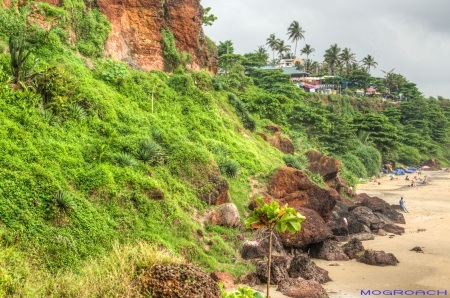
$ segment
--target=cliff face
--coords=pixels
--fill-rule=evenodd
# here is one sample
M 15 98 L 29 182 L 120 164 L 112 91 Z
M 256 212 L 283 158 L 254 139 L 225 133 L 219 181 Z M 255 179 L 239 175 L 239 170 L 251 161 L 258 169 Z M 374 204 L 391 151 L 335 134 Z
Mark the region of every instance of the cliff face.
M 174 35 L 176 42 L 177 49 L 192 54 L 194 62 L 193 69 L 205 68 L 211 71 L 215 71 L 217 67 L 217 58 L 209 52 L 202 26 L 203 9 L 198 0 L 96 0 L 96 4 L 112 25 L 112 30 L 106 45 L 106 55 L 110 55 L 113 59 L 133 62 L 145 69 L 164 69 L 164 61 L 161 43 L 161 32 L 163 28 L 170 30 Z
M 210 53 L 202 26 L 203 9 L 198 0 L 95 0 L 94 4 L 107 18 L 112 25 L 112 29 L 106 44 L 105 56 L 110 56 L 114 59 L 124 61 L 135 64 L 147 70 L 155 69 L 164 71 L 164 60 L 161 41 L 161 30 L 166 29 L 171 31 L 175 37 L 177 50 L 191 53 L 193 60 L 192 69 L 205 69 L 211 72 L 217 72 L 217 53 Z M 62 0 L 40 0 L 56 6 L 62 5 Z

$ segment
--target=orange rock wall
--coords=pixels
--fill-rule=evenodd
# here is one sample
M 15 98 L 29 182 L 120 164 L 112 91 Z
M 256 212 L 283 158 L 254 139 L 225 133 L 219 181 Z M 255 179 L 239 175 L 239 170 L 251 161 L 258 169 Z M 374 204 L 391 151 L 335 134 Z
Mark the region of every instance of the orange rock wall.
M 164 70 L 164 60 L 161 41 L 161 29 L 169 29 L 174 35 L 178 50 L 190 53 L 193 57 L 192 69 L 205 69 L 211 72 L 217 72 L 217 54 L 210 55 L 202 26 L 203 9 L 198 0 L 95 0 L 95 4 L 113 26 L 106 44 L 105 56 L 110 56 L 115 60 L 120 60 L 135 64 L 147 70 Z M 40 0 L 53 5 L 61 5 L 62 0 Z

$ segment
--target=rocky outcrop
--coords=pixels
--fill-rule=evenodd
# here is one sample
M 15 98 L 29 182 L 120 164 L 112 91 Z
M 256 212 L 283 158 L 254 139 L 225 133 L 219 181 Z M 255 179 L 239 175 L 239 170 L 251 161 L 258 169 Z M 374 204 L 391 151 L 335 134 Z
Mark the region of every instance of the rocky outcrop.
M 349 215 L 348 208 L 343 202 L 339 201 L 337 201 L 336 205 L 333 210 L 332 215 L 330 219 L 327 224 L 328 226 L 332 231 L 333 235 L 338 236 L 347 236 L 349 233 L 349 231 L 344 219 L 344 218 L 347 219 Z
M 289 256 L 273 256 L 271 264 L 271 279 L 270 284 L 278 284 L 285 279 L 289 278 L 288 272 L 287 270 L 293 257 Z M 256 275 L 263 283 L 267 283 L 267 260 L 261 260 L 256 262 Z
M 362 232 L 365 230 L 364 226 L 369 228 L 371 230 L 376 230 L 380 229 L 384 227 L 385 223 L 379 219 L 376 215 L 373 214 L 372 210 L 367 207 L 359 206 L 350 212 L 348 220 L 349 222 L 349 232 L 354 233 Z M 362 224 L 363 226 L 359 225 Z
M 299 170 L 287 167 L 283 167 L 279 169 L 271 176 L 269 184 L 269 191 L 273 196 L 276 201 L 283 205 L 287 203 L 292 208 L 303 207 L 311 209 L 317 212 L 321 216 L 323 220 L 328 221 L 331 215 L 333 209 L 336 203 L 336 192 L 333 190 L 326 190 L 321 188 L 312 182 L 310 180 L 306 174 Z
M 309 245 L 310 254 L 312 258 L 323 259 L 329 261 L 348 261 L 349 259 L 342 249 L 337 243 L 339 242 L 328 239 L 322 242 Z
M 215 271 L 210 274 L 211 278 L 218 283 L 220 282 L 223 284 L 223 288 L 227 290 L 230 290 L 234 288 L 235 284 L 235 280 L 233 276 L 230 273 L 224 272 Z
M 331 281 L 327 271 L 319 267 L 310 259 L 306 253 L 298 254 L 291 261 L 288 273 L 291 278 L 296 278 L 300 277 L 309 280 L 313 280 L 321 284 L 326 282 Z
M 364 247 L 361 241 L 361 240 L 355 238 L 343 245 L 343 249 L 344 253 L 348 256 L 349 259 L 355 259 L 361 257 L 364 251 Z
M 392 253 L 385 253 L 384 251 L 380 251 L 366 250 L 364 253 L 363 257 L 361 257 L 358 261 L 366 264 L 380 266 L 396 266 L 399 262 L 396 258 Z
M 322 218 L 313 210 L 301 207 L 297 207 L 296 210 L 304 216 L 307 217 L 305 221 L 301 223 L 301 229 L 297 233 L 293 234 L 286 230 L 285 232 L 279 234 L 283 245 L 287 248 L 302 248 L 307 246 L 313 243 L 318 243 L 332 237 L 332 233 L 330 229 L 326 224 Z
M 440 170 L 442 169 L 440 165 L 440 162 L 436 159 L 429 159 L 421 164 L 421 166 L 427 166 L 431 168 L 429 170 L 435 171 Z
M 328 181 L 336 178 L 338 173 L 339 173 L 340 167 L 341 162 L 335 158 L 324 155 L 317 151 L 313 150 L 307 152 L 306 155 L 310 163 L 309 164 L 308 169 L 313 173 L 321 175 L 324 181 Z
M 241 283 L 246 285 L 251 286 L 260 285 L 261 283 L 260 279 L 258 277 L 255 273 L 251 272 L 250 272 L 243 275 L 240 280 Z
M 395 210 L 392 205 L 389 204 L 385 201 L 377 197 L 370 197 L 366 195 L 362 201 L 361 200 L 361 205 L 367 207 L 373 211 L 374 212 L 380 213 L 384 215 L 396 223 L 405 224 L 405 220 L 403 215 Z
M 237 208 L 233 203 L 228 203 L 219 206 L 208 214 L 208 219 L 210 224 L 215 225 L 219 225 L 227 227 L 237 227 L 240 223 L 240 216 Z
M 220 298 L 221 296 L 220 290 L 216 282 L 207 274 L 199 268 L 190 264 L 171 264 L 167 265 L 155 265 L 140 277 L 140 281 L 142 285 L 142 291 L 148 293 L 152 293 L 152 297 L 159 298 L 178 298 L 181 292 L 184 297 L 214 298 Z
M 262 233 L 262 235 L 253 241 L 248 241 L 243 244 L 241 251 L 241 255 L 243 259 L 252 259 L 263 258 L 268 256 L 269 241 L 269 233 L 267 230 Z M 277 233 L 273 233 L 272 240 L 272 255 L 281 255 L 285 254 L 281 241 L 280 237 Z
M 370 233 L 364 232 L 360 232 L 362 233 L 353 234 L 351 235 L 351 239 L 357 239 L 361 241 L 374 240 L 374 235 Z
M 259 134 L 265 141 L 269 142 L 270 145 L 276 148 L 285 154 L 294 154 L 294 147 L 290 139 L 282 137 L 281 134 L 281 127 L 277 125 L 272 125 L 268 126 L 264 127 L 274 133 L 272 137 L 267 136 L 267 134 L 263 132 Z
M 317 282 L 312 280 L 306 280 L 302 278 L 288 278 L 279 283 L 277 290 L 289 297 L 296 298 L 327 298 L 329 297 L 327 293 L 323 287 Z
M 125 61 L 130 65 L 137 66 L 146 70 L 165 70 L 165 64 L 162 45 L 161 32 L 163 28 L 171 31 L 174 35 L 176 47 L 179 52 L 186 52 L 192 55 L 193 62 L 191 66 L 194 70 L 205 69 L 211 72 L 217 72 L 218 56 L 215 46 L 208 43 L 202 27 L 203 9 L 198 0 L 148 0 L 144 1 L 132 0 L 121 1 L 95 0 L 89 3 L 89 9 L 96 7 L 102 12 L 113 26 L 105 46 L 105 56 L 109 56 L 115 60 Z M 62 6 L 62 0 L 40 0 L 55 6 Z

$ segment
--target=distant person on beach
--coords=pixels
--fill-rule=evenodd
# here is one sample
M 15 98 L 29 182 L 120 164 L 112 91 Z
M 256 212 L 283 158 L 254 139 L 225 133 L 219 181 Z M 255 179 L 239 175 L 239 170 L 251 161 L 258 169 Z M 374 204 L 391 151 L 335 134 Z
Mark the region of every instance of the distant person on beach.
M 404 202 L 403 198 L 402 196 L 399 202 L 399 203 L 401 207 L 404 211 L 405 213 L 409 213 L 404 204 L 405 200 Z
M 410 181 L 408 180 L 410 180 L 408 174 L 405 179 L 406 180 Z
M 419 168 L 418 172 L 418 176 L 421 176 L 422 172 L 422 168 Z
M 416 182 L 413 180 L 411 183 L 411 187 L 416 187 L 417 190 L 418 188 Z

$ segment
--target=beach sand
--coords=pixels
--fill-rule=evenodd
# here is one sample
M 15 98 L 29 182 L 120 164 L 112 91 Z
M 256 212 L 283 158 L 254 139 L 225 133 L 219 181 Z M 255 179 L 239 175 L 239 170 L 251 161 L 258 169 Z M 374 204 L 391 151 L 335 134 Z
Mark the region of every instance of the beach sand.
M 447 295 L 450 295 L 450 173 L 442 171 L 423 172 L 431 177 L 427 185 L 418 184 L 418 190 L 414 187 L 409 187 L 410 181 L 405 181 L 405 176 L 399 176 L 398 180 L 390 181 L 388 177 L 380 178 L 381 186 L 370 182 L 366 184 L 358 185 L 357 192 L 379 197 L 391 204 L 397 204 L 402 195 L 409 213 L 404 213 L 406 224 L 402 225 L 405 229 L 405 234 L 391 238 L 387 236 L 376 236 L 374 240 L 363 241 L 364 249 L 382 250 L 394 254 L 400 262 L 397 266 L 378 267 L 359 263 L 353 260 L 346 262 L 330 262 L 322 260 L 313 260 L 321 267 L 329 271 L 329 275 L 334 280 L 324 285 L 324 287 L 332 298 L 347 297 L 361 297 L 361 290 L 447 290 Z M 422 247 L 424 253 L 418 253 L 409 250 L 416 246 Z M 330 263 L 337 263 L 341 266 L 331 267 Z M 419 228 L 427 231 L 418 232 Z
M 388 177 L 380 178 L 381 186 L 371 182 L 358 185 L 357 192 L 379 197 L 391 204 L 397 204 L 402 195 L 409 213 L 404 214 L 406 222 L 404 235 L 391 237 L 385 236 L 376 236 L 374 240 L 362 241 L 365 249 L 381 250 L 394 254 L 400 263 L 396 266 L 379 267 L 364 264 L 354 261 L 327 261 L 314 259 L 317 265 L 329 271 L 329 276 L 334 280 L 323 285 L 331 298 L 352 297 L 362 297 L 360 290 L 414 290 L 438 290 L 442 291 L 446 290 L 450 296 L 450 173 L 442 171 L 423 172 L 431 176 L 427 185 L 418 185 L 418 189 L 409 187 L 410 181 L 405 181 L 405 176 L 399 176 L 398 180 L 390 181 Z M 277 298 L 287 297 L 276 291 L 274 285 L 271 289 L 271 298 Z M 416 246 L 422 247 L 424 253 L 418 253 L 409 250 Z M 340 266 L 328 266 L 337 262 Z M 422 232 L 418 232 L 419 229 L 426 229 Z

